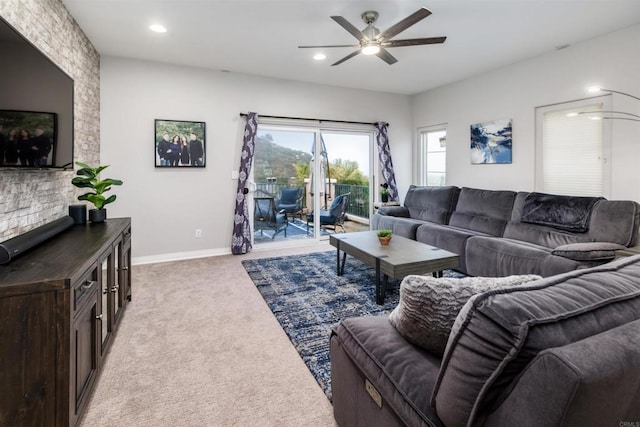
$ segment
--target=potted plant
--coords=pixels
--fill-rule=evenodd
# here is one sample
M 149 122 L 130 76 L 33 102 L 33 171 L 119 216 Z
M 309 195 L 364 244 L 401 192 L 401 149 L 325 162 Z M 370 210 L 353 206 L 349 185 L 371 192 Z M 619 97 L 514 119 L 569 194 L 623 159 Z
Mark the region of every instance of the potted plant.
M 72 179 L 72 184 L 80 188 L 89 188 L 94 190 L 78 196 L 78 200 L 91 202 L 97 208 L 89 210 L 89 219 L 93 222 L 103 222 L 106 218 L 106 210 L 104 206 L 116 200 L 116 194 L 112 195 L 107 198 L 103 194 L 110 190 L 112 185 L 122 185 L 122 181 L 117 179 L 107 178 L 102 181 L 99 177 L 100 173 L 110 165 L 93 167 L 81 162 L 75 162 L 81 168 L 76 173 L 77 176 Z
M 389 201 L 390 193 L 389 189 L 387 188 L 389 187 L 387 183 L 384 183 L 380 185 L 381 187 L 380 194 L 381 200 L 383 203 L 387 203 Z
M 377 231 L 377 235 L 379 240 L 382 245 L 388 245 L 392 237 L 392 230 L 384 229 L 383 230 L 379 230 Z

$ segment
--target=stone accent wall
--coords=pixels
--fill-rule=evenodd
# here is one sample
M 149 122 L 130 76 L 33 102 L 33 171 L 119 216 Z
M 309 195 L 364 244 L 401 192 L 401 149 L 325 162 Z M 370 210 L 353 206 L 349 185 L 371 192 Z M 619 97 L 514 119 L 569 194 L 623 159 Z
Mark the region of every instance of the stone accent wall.
M 71 77 L 74 81 L 74 160 L 92 164 L 99 164 L 100 145 L 100 83 L 99 54 L 60 0 L 1 0 L 0 5 L 0 15 Z M 0 242 L 16 236 L 68 214 L 68 205 L 78 203 L 76 198 L 80 191 L 69 183 L 75 174 L 71 171 L 38 171 L 10 172 L 0 171 Z

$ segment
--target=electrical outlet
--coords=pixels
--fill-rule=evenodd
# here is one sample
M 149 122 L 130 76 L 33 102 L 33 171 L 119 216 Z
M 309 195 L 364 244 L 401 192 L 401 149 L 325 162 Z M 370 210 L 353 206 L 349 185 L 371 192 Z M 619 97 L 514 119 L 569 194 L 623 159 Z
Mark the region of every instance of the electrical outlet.
M 195 229 L 195 238 L 201 238 L 202 236 L 202 230 L 200 229 Z

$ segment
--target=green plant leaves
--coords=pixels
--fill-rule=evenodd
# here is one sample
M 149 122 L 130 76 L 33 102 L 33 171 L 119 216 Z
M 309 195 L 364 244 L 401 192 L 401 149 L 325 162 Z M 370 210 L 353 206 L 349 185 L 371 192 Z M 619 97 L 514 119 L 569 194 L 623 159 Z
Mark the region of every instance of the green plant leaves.
M 82 168 L 75 173 L 79 176 L 73 178 L 71 182 L 74 186 L 81 188 L 91 188 L 95 191 L 87 193 L 78 196 L 78 200 L 84 201 L 88 201 L 94 204 L 97 209 L 102 209 L 107 204 L 111 203 L 116 200 L 116 195 L 112 195 L 107 198 L 102 194 L 110 190 L 112 185 L 122 185 L 123 181 L 116 179 L 108 178 L 104 180 L 99 179 L 100 172 L 110 166 L 108 165 L 93 167 L 81 162 L 75 163 Z

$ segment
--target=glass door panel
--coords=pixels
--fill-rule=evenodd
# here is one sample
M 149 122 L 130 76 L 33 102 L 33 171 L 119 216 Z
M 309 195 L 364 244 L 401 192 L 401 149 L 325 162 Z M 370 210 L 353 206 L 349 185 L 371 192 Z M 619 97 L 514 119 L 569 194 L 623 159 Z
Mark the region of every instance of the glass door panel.
M 262 127 L 257 132 L 253 167 L 252 172 L 255 185 L 253 219 L 254 243 L 259 244 L 298 239 L 309 239 L 315 237 L 312 217 L 307 221 L 308 215 L 313 213 L 316 204 L 314 198 L 318 193 L 313 188 L 314 155 L 316 135 L 315 131 Z
M 329 165 L 329 179 L 332 199 L 325 204 L 329 210 L 332 202 L 337 196 L 348 195 L 349 199 L 346 209 L 344 221 L 340 220 L 341 224 L 334 227 L 327 225 L 328 231 L 346 232 L 368 230 L 371 211 L 372 197 L 373 193 L 371 187 L 372 183 L 371 158 L 372 136 L 371 132 L 352 132 L 328 130 L 322 130 L 321 139 L 325 146 Z

